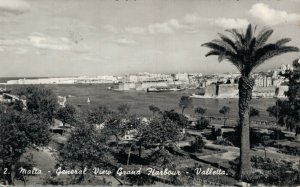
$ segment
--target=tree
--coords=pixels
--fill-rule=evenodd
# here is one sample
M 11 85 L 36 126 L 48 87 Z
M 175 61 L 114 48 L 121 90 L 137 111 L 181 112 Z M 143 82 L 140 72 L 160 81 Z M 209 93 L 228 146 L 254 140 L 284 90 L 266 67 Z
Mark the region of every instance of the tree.
M 143 142 L 147 143 L 147 145 L 151 145 L 155 144 L 157 145 L 166 146 L 170 143 L 178 140 L 180 136 L 180 131 L 183 127 L 184 122 L 180 120 L 182 120 L 179 115 L 176 115 L 174 111 L 170 110 L 172 111 L 165 111 L 162 115 L 158 115 L 153 118 L 148 125 L 144 125 L 142 130 L 140 130 L 141 134 L 140 135 L 140 139 L 143 139 Z
M 269 113 L 269 116 L 275 117 L 277 121 L 277 124 L 281 126 L 285 126 L 287 130 L 293 131 L 292 130 L 294 129 L 296 121 L 293 120 L 296 119 L 298 115 L 297 110 L 295 111 L 292 110 L 291 103 L 288 101 L 282 100 L 278 99 L 280 100 L 277 100 L 275 106 L 272 106 L 268 107 L 266 111 Z
M 223 106 L 219 111 L 219 113 L 224 115 L 224 126 L 226 126 L 227 117 L 225 117 L 229 114 L 230 110 L 230 107 L 226 106 Z
M 195 141 L 192 141 L 191 144 L 191 148 L 193 151 L 194 152 L 202 152 L 203 147 L 205 146 L 205 143 L 203 139 L 201 139 L 203 138 L 199 136 L 197 137 L 196 137 Z
M 33 148 L 37 149 L 38 146 L 42 146 L 47 145 L 50 139 L 49 127 L 48 123 L 45 123 L 43 118 L 38 115 L 29 113 L 28 111 L 16 111 L 11 109 L 7 109 L 4 113 L 0 112 L 0 154 L 2 170 L 2 178 L 5 185 L 7 181 L 9 185 L 14 185 L 13 174 L 15 170 L 15 166 L 19 161 L 21 157 L 26 151 L 29 148 Z M 3 172 L 6 171 L 6 173 Z
M 288 79 L 288 91 L 285 93 L 288 98 L 288 100 L 277 100 L 275 106 L 270 106 L 267 110 L 269 113 L 269 115 L 275 117 L 279 125 L 285 125 L 288 130 L 292 131 L 297 128 L 300 124 L 300 93 L 299 95 L 300 89 L 300 66 L 299 59 L 297 59 L 293 61 L 293 65 L 294 69 L 293 71 L 288 70 L 282 74 L 281 75 Z
M 253 107 L 250 107 L 249 114 L 249 125 L 251 122 L 251 118 L 257 116 L 261 115 L 260 114 L 259 110 Z
M 289 88 L 287 92 L 286 91 L 286 95 L 291 102 L 293 101 L 297 102 L 299 100 L 300 96 L 299 89 L 300 91 L 300 59 L 295 59 L 293 62 L 293 72 L 292 70 L 288 70 L 284 73 L 281 75 L 283 76 L 287 78 L 288 78 L 288 86 Z
M 68 104 L 66 104 L 66 106 L 62 108 L 61 108 L 57 111 L 57 115 L 58 119 L 62 121 L 63 125 L 65 125 L 67 123 L 71 125 L 75 125 L 77 121 L 77 112 L 76 108 L 72 105 Z
M 122 116 L 127 116 L 129 114 L 130 110 L 130 105 L 126 104 L 120 104 L 117 109 Z
M 159 112 L 160 111 L 159 107 L 156 106 L 152 104 L 150 106 L 149 104 L 149 109 L 153 114 L 154 117 L 155 113 Z
M 182 114 L 183 114 L 185 109 L 188 108 L 192 107 L 192 98 L 188 96 L 182 96 L 180 99 L 179 103 L 179 107 L 183 108 L 182 109 Z
M 200 118 L 201 117 L 206 113 L 206 109 L 201 107 L 197 107 L 197 109 L 196 107 L 194 111 L 196 115 L 197 114 L 200 114 Z
M 113 115 L 114 114 L 107 106 L 103 105 L 100 105 L 88 111 L 88 120 L 87 118 L 88 123 L 93 124 L 100 124 L 106 122 L 104 121 L 109 121 L 109 120 Z
M 137 129 L 141 123 L 141 119 L 139 118 L 135 115 L 131 115 L 124 117 L 123 114 L 120 114 L 116 112 L 112 112 L 105 122 L 104 128 L 101 131 L 102 135 L 105 137 L 110 136 L 114 136 L 116 140 L 117 148 L 118 149 L 119 140 L 120 138 L 119 137 L 125 134 L 127 131 Z
M 196 129 L 201 130 L 202 130 L 208 127 L 210 123 L 205 117 L 199 117 L 201 118 L 197 119 L 195 126 Z
M 249 102 L 252 97 L 252 92 L 254 84 L 254 79 L 251 74 L 255 68 L 256 68 L 267 60 L 275 56 L 290 52 L 298 52 L 299 48 L 291 46 L 285 46 L 291 40 L 288 38 L 284 38 L 279 40 L 274 43 L 267 43 L 267 41 L 274 31 L 268 28 L 262 29 L 257 35 L 255 32 L 257 28 L 253 29 L 251 24 L 249 24 L 245 33 L 236 29 L 225 30 L 231 33 L 234 39 L 232 39 L 223 34 L 219 34 L 220 38 L 201 45 L 212 49 L 205 56 L 217 55 L 219 62 L 227 60 L 233 64 L 240 71 L 241 75 L 238 88 L 239 90 L 239 124 L 241 128 L 241 139 L 239 177 L 247 176 L 251 172 L 250 155 L 249 124 Z
M 141 137 L 146 144 L 147 145 L 155 145 L 159 148 L 153 152 L 152 153 L 148 158 L 150 160 L 157 164 L 161 164 L 163 166 L 167 165 L 171 163 L 172 155 L 172 154 L 165 148 L 171 146 L 174 142 L 179 140 L 180 136 L 180 131 L 182 127 L 176 123 L 172 121 L 167 117 L 159 116 L 155 116 L 150 122 L 150 124 L 145 127 L 142 132 Z
M 172 120 L 170 121 L 177 125 L 178 126 L 182 128 L 184 128 L 188 125 L 188 121 L 187 117 L 186 117 L 182 114 L 175 112 L 175 110 L 170 110 L 168 111 L 164 111 L 161 115 L 164 120 Z
M 87 124 L 83 124 L 77 127 L 72 131 L 70 136 L 64 146 L 59 152 L 59 162 L 65 167 L 69 169 L 74 169 L 84 171 L 85 168 L 100 167 L 107 167 L 109 162 L 109 158 L 110 156 L 108 147 L 105 146 L 103 139 L 100 135 L 95 129 L 94 125 Z M 84 179 L 84 175 L 83 173 L 80 175 L 75 175 L 75 183 L 81 183 Z
M 137 138 L 137 142 L 136 142 L 139 147 L 139 156 L 141 157 L 142 150 L 142 146 L 147 147 L 151 145 L 156 145 L 163 149 L 171 143 L 179 140 L 182 134 L 181 135 L 181 130 L 185 128 L 187 126 L 188 122 L 187 118 L 183 115 L 178 113 L 173 110 L 168 111 L 160 112 L 159 115 L 155 115 L 147 124 L 143 123 L 139 123 L 138 129 L 139 133 L 139 135 Z
M 17 93 L 20 97 L 24 97 L 26 100 L 27 109 L 31 114 L 35 114 L 43 116 L 43 117 L 48 123 L 52 123 L 53 119 L 58 108 L 58 104 L 56 95 L 54 94 L 52 90 L 43 86 L 39 86 L 32 85 L 23 87 L 16 91 Z

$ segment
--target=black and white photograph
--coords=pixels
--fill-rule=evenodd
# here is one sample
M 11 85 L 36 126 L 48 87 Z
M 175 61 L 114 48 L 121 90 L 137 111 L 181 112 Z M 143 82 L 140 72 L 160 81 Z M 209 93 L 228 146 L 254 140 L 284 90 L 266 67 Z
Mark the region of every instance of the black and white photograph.
M 262 186 L 300 186 L 300 0 L 0 0 L 0 186 L 182 186 L 235 186 L 239 187 Z

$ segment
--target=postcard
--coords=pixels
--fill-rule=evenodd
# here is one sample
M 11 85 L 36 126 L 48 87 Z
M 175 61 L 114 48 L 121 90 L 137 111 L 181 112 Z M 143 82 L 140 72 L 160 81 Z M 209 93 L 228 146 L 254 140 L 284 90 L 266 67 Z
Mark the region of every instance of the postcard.
M 300 0 L 99 0 L 0 0 L 0 186 L 14 185 L 19 186 L 31 185 L 46 186 L 58 185 L 69 186 L 231 186 L 296 186 L 300 184 Z

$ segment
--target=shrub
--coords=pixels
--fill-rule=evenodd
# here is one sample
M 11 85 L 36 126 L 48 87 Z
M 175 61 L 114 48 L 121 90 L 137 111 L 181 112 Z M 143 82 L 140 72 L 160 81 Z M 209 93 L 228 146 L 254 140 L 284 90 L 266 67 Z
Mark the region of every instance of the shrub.
M 205 142 L 203 141 L 202 137 L 197 137 L 194 142 L 193 140 L 191 143 L 191 150 L 194 152 L 202 152 L 203 147 L 205 146 Z
M 235 146 L 230 142 L 232 141 L 230 141 L 226 138 L 219 138 L 213 143 L 220 145 L 231 146 Z
M 195 126 L 197 130 L 202 130 L 208 127 L 209 126 L 209 122 L 206 118 L 202 117 L 196 121 L 196 126 Z
M 276 140 L 280 140 L 285 138 L 285 134 L 279 129 L 274 129 L 274 133 L 273 131 L 270 136 L 272 138 L 270 139 Z
M 245 180 L 243 181 L 249 182 L 253 185 L 260 183 L 270 184 L 275 185 L 292 185 L 299 184 L 300 180 L 300 170 L 298 169 L 294 169 L 293 166 L 292 162 L 287 161 L 283 160 L 278 161 L 273 159 L 260 157 L 259 156 L 255 156 L 251 158 L 252 166 L 255 168 L 260 170 L 262 172 L 256 172 L 242 179 Z

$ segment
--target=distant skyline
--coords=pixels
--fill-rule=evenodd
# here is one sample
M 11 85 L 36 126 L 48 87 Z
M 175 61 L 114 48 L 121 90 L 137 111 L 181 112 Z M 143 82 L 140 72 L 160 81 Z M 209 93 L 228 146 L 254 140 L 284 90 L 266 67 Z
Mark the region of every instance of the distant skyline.
M 274 31 L 270 42 L 284 37 L 290 37 L 293 41 L 289 43 L 300 48 L 300 0 L 248 0 L 206 0 L 72 0 L 0 0 L 0 62 L 1 68 L 0 77 L 39 77 L 95 75 L 122 75 L 130 73 L 146 72 L 155 73 L 196 72 L 208 73 L 229 72 L 236 72 L 236 68 L 226 61 L 219 63 L 216 57 L 207 58 L 204 56 L 208 50 L 200 45 L 218 37 L 217 33 L 224 33 L 225 29 L 233 28 L 244 29 L 249 23 L 257 25 L 259 30 L 265 26 L 272 27 Z M 282 64 L 291 64 L 293 60 L 300 57 L 300 53 L 288 53 L 266 62 L 259 70 L 273 69 L 277 68 Z

